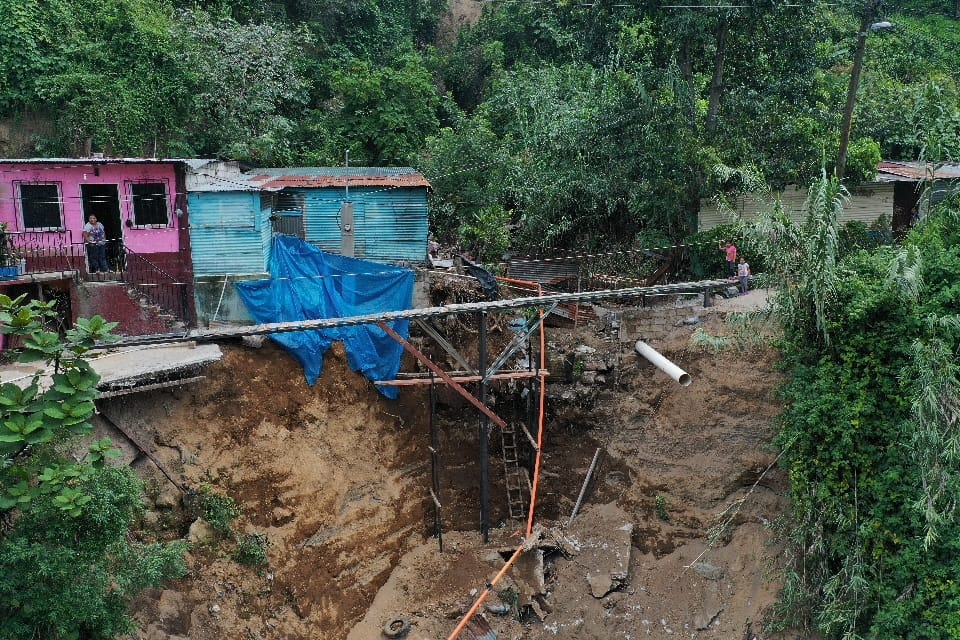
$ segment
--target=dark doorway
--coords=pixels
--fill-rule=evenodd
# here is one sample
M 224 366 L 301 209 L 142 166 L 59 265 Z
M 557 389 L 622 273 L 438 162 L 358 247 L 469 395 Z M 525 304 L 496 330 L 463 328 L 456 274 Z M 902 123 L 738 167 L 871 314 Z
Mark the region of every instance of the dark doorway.
M 896 237 L 902 237 L 909 229 L 912 225 L 912 211 L 913 207 L 918 205 L 920 194 L 919 188 L 920 184 L 916 182 L 897 181 L 894 186 L 894 213 L 892 223 L 893 232 Z
M 80 186 L 83 206 L 83 224 L 87 222 L 90 215 L 95 215 L 99 222 L 103 224 L 107 240 L 107 260 L 111 270 L 120 271 L 124 269 L 125 257 L 123 243 L 119 193 L 119 186 L 115 184 L 85 184 Z

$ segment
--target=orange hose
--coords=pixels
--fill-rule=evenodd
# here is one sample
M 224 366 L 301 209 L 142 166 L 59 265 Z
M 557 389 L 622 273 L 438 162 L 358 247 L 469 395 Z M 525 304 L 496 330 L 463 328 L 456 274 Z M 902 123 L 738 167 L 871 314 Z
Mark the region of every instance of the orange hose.
M 541 308 L 540 313 L 540 336 L 541 340 L 540 349 L 540 388 L 537 450 L 533 480 L 531 484 L 531 492 L 530 505 L 526 533 L 527 537 L 532 533 L 536 501 L 542 457 L 545 405 L 545 378 L 546 372 L 545 349 L 545 331 L 543 323 L 543 312 Z M 543 295 L 542 288 L 538 283 L 537 288 L 539 297 Z
M 540 312 L 540 388 L 537 451 L 533 480 L 531 484 L 531 498 L 526 533 L 526 538 L 531 535 L 533 528 L 533 523 L 542 456 L 543 435 L 544 431 L 546 360 L 545 352 L 545 332 L 543 324 L 544 314 L 542 308 Z M 474 604 L 466 613 L 452 633 L 448 636 L 448 640 L 457 640 L 460 634 L 492 591 L 494 587 L 512 566 L 524 551 L 524 544 L 521 544 L 504 566 L 480 594 Z M 536 287 L 539 296 L 543 295 L 542 287 L 537 283 L 501 277 L 498 280 Z
M 486 598 L 492 591 L 494 587 L 512 566 L 520 556 L 524 549 L 524 545 L 521 544 L 497 575 L 491 581 L 481 593 L 473 605 L 464 616 L 452 633 L 448 636 L 448 640 L 456 640 L 461 632 L 466 626 L 475 614 Z

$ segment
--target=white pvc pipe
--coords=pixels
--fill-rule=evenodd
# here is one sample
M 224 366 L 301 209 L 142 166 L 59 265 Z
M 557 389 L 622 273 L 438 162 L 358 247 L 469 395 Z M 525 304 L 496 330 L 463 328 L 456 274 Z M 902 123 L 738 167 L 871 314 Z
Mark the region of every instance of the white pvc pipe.
M 645 358 L 655 366 L 676 381 L 683 387 L 689 386 L 692 382 L 691 376 L 662 355 L 650 346 L 641 340 L 637 340 L 635 347 L 637 353 Z

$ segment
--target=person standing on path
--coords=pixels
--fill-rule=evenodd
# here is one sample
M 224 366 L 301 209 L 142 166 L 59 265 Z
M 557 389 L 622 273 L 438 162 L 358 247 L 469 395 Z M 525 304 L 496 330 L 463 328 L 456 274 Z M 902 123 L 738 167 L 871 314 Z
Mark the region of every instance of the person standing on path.
M 742 256 L 740 259 L 737 269 L 737 274 L 740 281 L 741 296 L 745 296 L 749 291 L 749 282 L 751 274 L 749 265 Z
M 737 247 L 732 242 L 728 241 L 724 244 L 726 245 L 719 246 L 720 250 L 724 253 L 727 266 L 727 277 L 731 279 L 735 277 L 736 273 Z
M 91 214 L 83 228 L 83 237 L 86 244 L 90 273 L 108 272 L 109 268 L 106 258 L 106 238 L 105 229 L 101 223 L 99 223 L 95 215 Z

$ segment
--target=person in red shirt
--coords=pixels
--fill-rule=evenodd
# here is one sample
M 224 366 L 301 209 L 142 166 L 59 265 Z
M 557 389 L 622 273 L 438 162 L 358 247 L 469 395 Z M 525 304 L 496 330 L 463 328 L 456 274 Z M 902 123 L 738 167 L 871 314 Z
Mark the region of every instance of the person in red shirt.
M 719 245 L 720 250 L 724 253 L 727 266 L 727 277 L 732 279 L 736 277 L 737 248 L 732 242 L 728 241 L 724 244 Z

